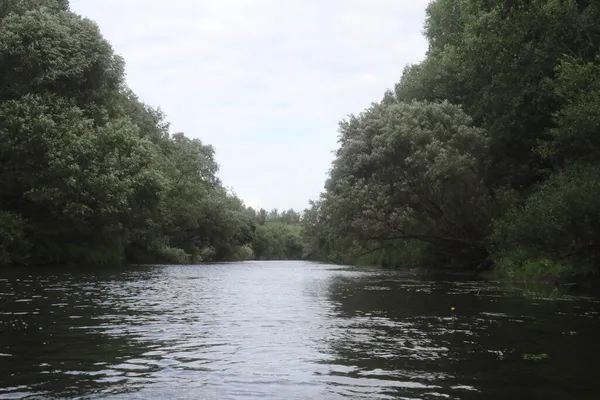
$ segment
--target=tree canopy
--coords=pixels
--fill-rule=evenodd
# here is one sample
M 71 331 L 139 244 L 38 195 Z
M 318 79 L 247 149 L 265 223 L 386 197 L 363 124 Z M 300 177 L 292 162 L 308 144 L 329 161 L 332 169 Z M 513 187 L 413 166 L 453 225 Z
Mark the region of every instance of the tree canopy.
M 340 124 L 339 148 L 323 193 L 305 212 L 304 228 L 308 251 L 313 257 L 339 261 L 371 262 L 397 266 L 435 265 L 457 268 L 485 268 L 495 263 L 514 272 L 536 266 L 538 273 L 562 266 L 562 271 L 595 268 L 595 254 L 600 250 L 594 236 L 598 219 L 595 208 L 600 196 L 594 186 L 599 167 L 597 154 L 600 123 L 597 110 L 600 105 L 600 5 L 594 2 L 573 0 L 512 2 L 493 0 L 435 0 L 428 5 L 424 32 L 430 44 L 423 62 L 405 67 L 399 82 L 383 95 L 382 100 Z
M 300 257 L 302 252 L 297 236 L 299 215 L 291 212 L 269 214 L 268 219 L 280 219 L 278 228 L 286 234 L 262 227 L 257 216 L 252 214 L 240 199 L 226 189 L 218 178 L 218 167 L 212 146 L 179 133 L 171 134 L 164 113 L 140 101 L 124 82 L 124 62 L 102 36 L 96 23 L 70 12 L 67 0 L 9 0 L 0 3 L 0 140 L 3 144 L 0 148 L 0 264 L 118 264 L 124 262 L 193 262 L 252 258 L 264 241 L 269 242 L 260 257 Z
M 222 260 L 302 258 L 340 262 L 362 262 L 395 267 L 424 265 L 458 269 L 481 269 L 496 265 L 511 273 L 568 273 L 597 272 L 598 230 L 600 121 L 600 3 L 580 0 L 533 0 L 525 2 L 490 0 L 434 0 L 428 5 L 424 33 L 430 44 L 424 61 L 405 67 L 398 82 L 364 111 L 339 122 L 339 145 L 323 193 L 303 212 L 249 208 L 219 180 L 214 148 L 200 139 L 172 132 L 163 112 L 142 102 L 124 81 L 124 60 L 115 54 L 95 23 L 70 11 L 67 0 L 5 0 L 0 3 L 0 249 L 0 264 L 91 264 L 196 262 Z

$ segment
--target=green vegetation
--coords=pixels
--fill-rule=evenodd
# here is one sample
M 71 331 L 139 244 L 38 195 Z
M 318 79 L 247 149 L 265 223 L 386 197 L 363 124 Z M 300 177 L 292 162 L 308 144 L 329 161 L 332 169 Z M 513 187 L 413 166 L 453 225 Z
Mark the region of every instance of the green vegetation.
M 519 2 L 468 0 L 435 0 L 428 6 L 425 33 L 430 45 L 424 62 L 406 67 L 400 81 L 377 102 L 363 112 L 340 122 L 339 148 L 323 194 L 307 209 L 303 223 L 307 253 L 311 258 L 342 262 L 373 263 L 388 266 L 434 266 L 456 269 L 484 269 L 496 264 L 499 271 L 514 277 L 527 275 L 564 277 L 571 274 L 597 274 L 600 245 L 600 83 L 600 6 L 597 2 L 538 0 Z
M 514 277 L 533 275 L 559 277 L 597 273 L 600 245 L 600 4 L 580 0 L 511 2 L 495 0 L 437 0 L 430 3 L 424 30 L 430 45 L 424 62 L 406 67 L 399 82 L 366 110 L 340 122 L 339 148 L 323 193 L 303 214 L 249 209 L 218 180 L 213 147 L 181 133 L 172 134 L 162 112 L 141 102 L 123 81 L 124 62 L 102 37 L 96 24 L 69 11 L 67 0 L 3 0 L 0 9 L 0 264 L 62 264 L 179 263 L 224 260 L 301 258 L 392 267 L 434 266 L 439 268 L 481 270 L 496 265 L 499 272 Z
M 264 210 L 257 215 L 224 187 L 216 176 L 218 169 L 211 146 L 178 133 L 171 135 L 163 113 L 143 103 L 125 85 L 123 76 L 124 64 L 101 35 L 95 23 L 70 12 L 67 0 L 3 0 L 0 4 L 0 176 L 0 266 L 21 264 L 48 265 L 78 264 L 111 265 L 124 263 L 177 263 L 241 259 L 260 258 L 299 258 L 303 250 L 299 242 L 299 216 L 294 213 L 273 214 L 261 222 Z
M 301 218 L 300 214 L 291 209 L 280 213 L 275 209 L 268 213 L 263 209 L 255 214 L 254 210 L 250 209 L 256 224 L 256 228 L 251 246 L 255 258 L 261 260 L 302 259 L 304 248 L 302 243 L 300 222 Z

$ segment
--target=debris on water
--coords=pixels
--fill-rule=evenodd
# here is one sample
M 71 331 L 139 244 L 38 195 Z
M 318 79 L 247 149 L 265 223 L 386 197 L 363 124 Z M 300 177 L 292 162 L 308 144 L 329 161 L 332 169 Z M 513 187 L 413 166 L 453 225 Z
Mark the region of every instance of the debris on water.
M 524 354 L 523 357 L 524 360 L 528 360 L 537 361 L 541 360 L 548 359 L 550 358 L 548 354 L 542 353 L 538 354 Z

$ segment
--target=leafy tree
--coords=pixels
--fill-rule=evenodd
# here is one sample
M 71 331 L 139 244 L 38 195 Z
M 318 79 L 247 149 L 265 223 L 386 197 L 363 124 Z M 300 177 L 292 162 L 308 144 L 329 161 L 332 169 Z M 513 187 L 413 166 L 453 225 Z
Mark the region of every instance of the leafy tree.
M 586 61 L 567 56 L 557 67 L 558 76 L 554 84 L 554 90 L 562 105 L 560 109 L 554 114 L 555 125 L 550 130 L 550 137 L 541 146 L 541 153 L 550 158 L 558 165 L 563 165 L 568 162 L 576 160 L 597 161 L 600 149 L 600 115 L 598 111 L 600 107 L 600 54 L 592 61 Z
M 509 184 L 516 188 L 522 188 L 538 182 L 541 171 L 549 167 L 548 162 L 535 151 L 540 140 L 544 140 L 553 124 L 553 116 L 560 104 L 551 86 L 556 74 L 555 68 L 564 54 L 591 62 L 600 46 L 600 5 L 594 2 L 537 0 L 522 3 L 514 2 L 462 0 L 437 0 L 428 6 L 425 32 L 430 44 L 427 57 L 421 64 L 407 68 L 396 90 L 397 97 L 404 101 L 416 100 L 445 101 L 461 105 L 478 126 L 484 127 L 490 134 L 490 170 L 487 179 L 489 185 L 498 186 Z
M 597 112 L 600 106 L 600 54 L 593 63 L 567 56 L 557 67 L 558 76 L 554 84 L 554 89 L 563 106 L 554 114 L 555 126 L 551 128 L 549 138 L 541 143 L 540 154 L 554 161 L 554 165 L 566 167 L 552 173 L 549 178 L 535 189 L 522 205 L 513 209 L 495 223 L 494 238 L 496 249 L 495 256 L 501 268 L 511 274 L 527 273 L 563 275 L 575 272 L 587 272 L 596 268 L 600 249 L 598 226 L 600 219 L 598 207 L 600 203 L 598 184 L 600 169 L 598 162 L 600 119 Z
M 286 224 L 281 222 L 268 222 L 257 227 L 256 232 L 252 246 L 256 259 L 276 260 L 291 259 L 301 259 L 303 255 L 303 246 L 301 236 L 301 227 L 297 225 Z
M 102 37 L 96 24 L 67 11 L 52 12 L 52 9 L 42 7 L 38 9 L 20 14 L 12 13 L 5 17 L 0 25 L 0 72 L 0 101 L 15 100 L 30 93 L 43 94 L 51 94 L 70 99 L 83 110 L 92 113 L 99 113 L 98 109 L 111 100 L 111 94 L 122 86 L 124 65 L 122 59 L 114 54 L 112 48 Z
M 12 14 L 21 15 L 33 10 L 47 9 L 53 12 L 65 11 L 69 10 L 69 0 L 3 0 L 0 4 L 0 20 Z
M 377 243 L 382 245 L 391 240 L 406 239 L 427 241 L 451 254 L 464 248 L 485 249 L 486 229 L 491 218 L 489 204 L 491 200 L 482 182 L 487 152 L 487 137 L 481 129 L 473 127 L 470 118 L 458 107 L 445 103 L 438 104 L 413 102 L 386 105 L 376 104 L 361 114 L 341 123 L 341 144 L 327 185 L 332 221 L 339 233 L 362 243 Z
M 22 263 L 27 261 L 29 250 L 29 244 L 26 240 L 25 227 L 25 223 L 21 217 L 12 213 L 4 211 L 0 211 L 0 267 L 16 263 Z
M 61 0 L 7 0 L 0 3 L 0 137 L 3 143 L 0 152 L 0 264 L 30 263 L 35 264 L 116 264 L 123 262 L 192 262 L 253 257 L 250 247 L 254 237 L 254 221 L 238 198 L 227 191 L 217 177 L 218 168 L 212 147 L 180 133 L 171 135 L 164 114 L 140 101 L 123 83 L 124 64 L 101 34 L 96 24 L 69 11 L 68 2 Z
M 305 213 L 303 221 L 305 246 L 310 255 L 322 259 L 361 261 L 367 257 L 379 264 L 408 265 L 420 257 L 427 264 L 440 262 L 461 267 L 487 266 L 486 255 L 493 251 L 493 259 L 521 270 L 534 264 L 556 274 L 560 265 L 594 265 L 598 246 L 592 239 L 595 218 L 594 179 L 598 165 L 599 101 L 600 3 L 574 0 L 561 1 L 435 0 L 428 5 L 424 32 L 430 44 L 426 57 L 420 64 L 406 66 L 399 82 L 384 94 L 383 100 L 341 124 L 340 146 L 324 193 Z M 545 238 L 536 227 L 539 219 L 555 236 Z M 401 253 L 412 261 L 403 262 Z M 363 257 L 348 257 L 349 252 Z
M 266 210 L 265 210 L 261 208 L 257 216 L 257 222 L 259 225 L 263 225 L 267 220 L 268 217 L 267 214 Z
M 310 200 L 310 207 L 304 211 L 301 221 L 302 230 L 301 235 L 304 248 L 303 257 L 311 260 L 340 261 L 345 261 L 352 262 L 353 260 L 344 257 L 345 250 L 346 245 L 341 238 L 336 236 L 331 222 L 333 221 L 328 209 L 329 202 L 325 200 L 325 195 L 317 201 Z
M 539 186 L 532 195 L 527 198 L 523 205 L 512 210 L 496 222 L 493 238 L 496 245 L 494 256 L 501 268 L 512 274 L 519 274 L 520 270 L 536 274 L 556 274 L 561 275 L 577 272 L 581 273 L 596 270 L 600 252 L 600 168 L 596 165 L 579 165 L 575 164 L 555 174 Z

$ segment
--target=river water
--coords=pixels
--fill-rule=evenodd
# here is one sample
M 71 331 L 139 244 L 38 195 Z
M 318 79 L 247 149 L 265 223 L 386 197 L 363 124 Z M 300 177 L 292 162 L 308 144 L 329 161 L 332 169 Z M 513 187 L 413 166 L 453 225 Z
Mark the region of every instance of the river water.
M 398 272 L 367 271 L 307 262 L 248 262 L 195 266 L 163 266 L 94 271 L 38 269 L 0 270 L 0 399 L 32 398 L 221 399 L 600 399 L 600 318 L 597 298 L 547 295 L 480 281 L 455 278 L 431 279 Z

